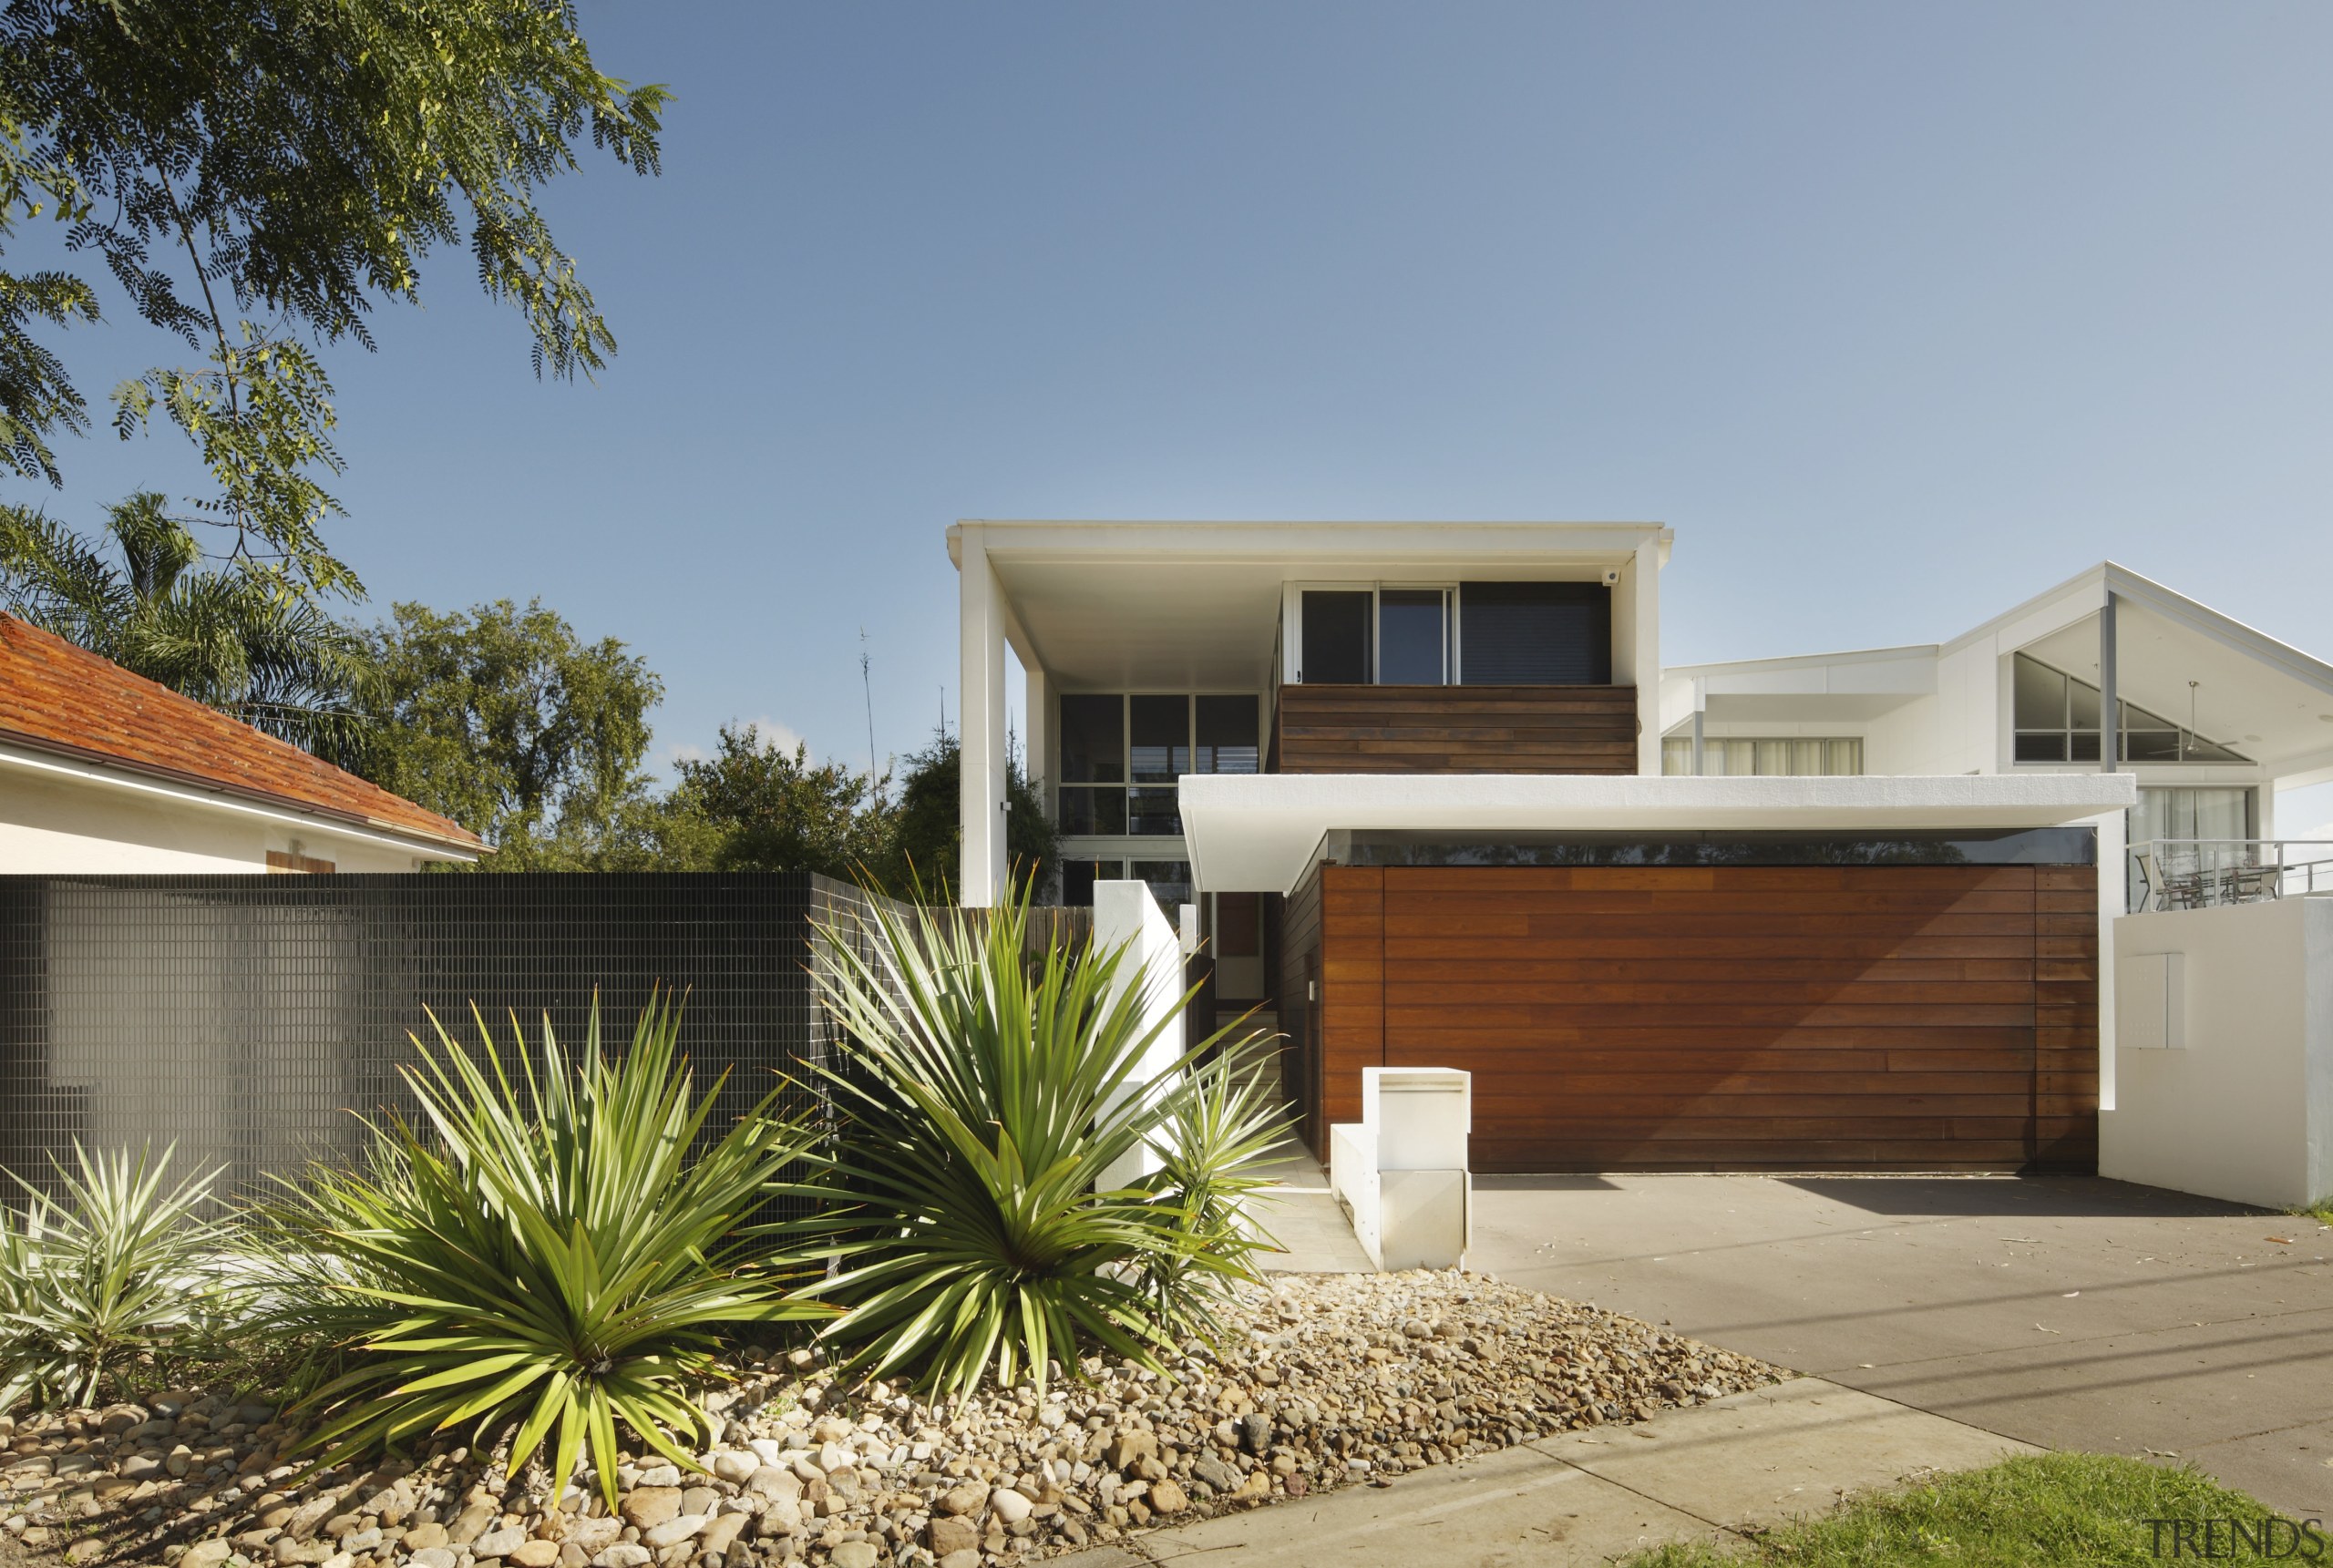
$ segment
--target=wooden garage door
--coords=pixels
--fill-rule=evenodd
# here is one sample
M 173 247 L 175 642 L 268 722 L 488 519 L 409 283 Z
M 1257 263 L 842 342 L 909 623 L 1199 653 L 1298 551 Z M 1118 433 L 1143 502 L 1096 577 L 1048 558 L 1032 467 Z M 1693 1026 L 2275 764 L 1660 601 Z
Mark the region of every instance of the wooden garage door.
M 1761 1169 L 1822 1170 L 2093 1168 L 2095 1156 L 2095 873 L 2089 868 L 2019 866 L 1574 869 L 1325 867 L 1322 891 L 1323 1048 L 1328 1121 L 1355 1115 L 1362 1064 L 1464 1067 L 1475 1075 L 1475 1168 L 1488 1171 Z

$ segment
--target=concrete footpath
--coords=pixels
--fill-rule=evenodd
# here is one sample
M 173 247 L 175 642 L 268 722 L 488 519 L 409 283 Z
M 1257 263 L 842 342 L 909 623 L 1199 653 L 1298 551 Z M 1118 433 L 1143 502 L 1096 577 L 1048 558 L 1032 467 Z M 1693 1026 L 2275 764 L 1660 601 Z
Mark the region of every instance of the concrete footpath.
M 1071 1556 L 1077 1568 L 1130 1568 L 1203 1554 L 1223 1568 L 1354 1568 L 1355 1564 L 1465 1563 L 1482 1568 L 1581 1568 L 1673 1540 L 1717 1540 L 1830 1509 L 1851 1491 L 1897 1484 L 1929 1472 L 1975 1468 L 2033 1449 L 2011 1440 L 1821 1379 L 1803 1378 L 1663 1415 L 1651 1422 L 1563 1434 L 1456 1465 L 1410 1472 L 1382 1487 L 1364 1485 L 1144 1534 Z

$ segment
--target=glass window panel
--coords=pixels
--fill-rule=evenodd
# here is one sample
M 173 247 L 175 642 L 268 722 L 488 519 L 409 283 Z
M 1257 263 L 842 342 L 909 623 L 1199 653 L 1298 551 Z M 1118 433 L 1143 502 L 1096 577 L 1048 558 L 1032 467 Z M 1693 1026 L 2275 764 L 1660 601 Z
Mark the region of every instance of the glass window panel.
M 2063 730 L 2066 726 L 2066 676 L 2020 653 L 2014 658 L 2014 726 L 2019 731 Z
M 2101 693 L 2097 688 L 2069 677 L 2071 727 L 2077 732 L 2096 732 L 2100 728 Z
M 1115 694 L 1064 694 L 1060 700 L 1062 782 L 1120 784 L 1125 783 L 1124 698 Z
M 1371 618 L 1372 593 L 1366 590 L 1306 590 L 1302 595 L 1301 655 L 1298 678 L 1305 683 L 1366 684 L 1371 681 Z
M 2101 758 L 2101 736 L 2095 732 L 2085 733 L 2077 731 L 2070 736 L 2069 759 L 2075 762 L 2098 762 Z
M 1190 770 L 1190 705 L 1188 697 L 1179 696 L 1137 695 L 1130 698 L 1132 779 L 1138 783 L 1170 783 Z
M 1189 864 L 1184 861 L 1136 861 L 1129 867 L 1131 878 L 1146 883 L 1171 925 L 1177 921 L 1179 905 L 1193 901 Z
M 1197 740 L 1194 771 L 1203 774 L 1256 774 L 1260 764 L 1259 705 L 1255 697 L 1243 695 L 1202 695 L 1196 698 Z
M 1691 773 L 1691 743 L 1690 738 L 1670 738 L 1662 740 L 1662 773 L 1668 776 L 1690 776 Z
M 1460 585 L 1460 676 L 1466 685 L 1609 684 L 1611 678 L 1611 618 L 1609 591 L 1596 582 L 1477 582 Z
M 2018 762 L 2066 762 L 2066 736 L 2061 731 L 2043 733 L 2020 733 L 2016 735 L 2014 744 L 2014 759 Z
M 1386 684 L 1433 685 L 1444 684 L 1446 640 L 1444 622 L 1444 595 L 1441 589 L 1382 589 L 1378 595 L 1378 681 Z
M 1752 743 L 1755 747 L 1754 774 L 1763 776 L 1780 776 L 1791 773 L 1791 743 L 1786 740 L 1763 740 Z
M 2180 760 L 2180 731 L 2176 725 L 2131 703 L 2123 702 L 2122 706 L 2123 732 L 2122 760 L 2136 762 L 2175 762 Z
M 1126 791 L 1121 787 L 1085 787 L 1064 785 L 1059 791 L 1059 831 L 1067 835 L 1121 835 L 1126 832 Z
M 2205 839 L 2246 839 L 2250 836 L 2249 817 L 2250 791 L 2241 788 L 2199 788 L 2191 792 L 2194 796 L 2194 836 Z
M 1136 835 L 1178 835 L 1183 830 L 1178 810 L 1177 789 L 1171 785 L 1136 786 L 1128 792 L 1126 823 L 1123 831 Z
M 1116 880 L 1122 876 L 1121 862 L 1074 859 L 1065 861 L 1062 867 L 1062 904 L 1070 907 L 1091 907 L 1094 902 L 1094 885 L 1097 879 Z
M 1824 742 L 1827 753 L 1826 770 L 1831 776 L 1860 776 L 1863 773 L 1862 751 L 1863 743 L 1860 738 L 1842 738 Z

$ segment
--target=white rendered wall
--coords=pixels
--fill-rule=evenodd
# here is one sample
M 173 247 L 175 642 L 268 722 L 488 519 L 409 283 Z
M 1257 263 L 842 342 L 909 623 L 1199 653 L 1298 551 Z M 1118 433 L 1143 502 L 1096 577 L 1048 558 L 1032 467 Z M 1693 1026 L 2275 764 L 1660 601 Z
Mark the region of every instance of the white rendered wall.
M 1166 1073 L 1186 1051 L 1182 1027 L 1183 958 L 1178 934 L 1166 921 L 1146 884 L 1131 880 L 1098 880 L 1095 883 L 1093 942 L 1097 951 L 1125 945 L 1130 949 L 1117 974 L 1118 995 L 1128 988 L 1140 988 L 1144 1027 L 1157 1031 L 1135 1073 L 1136 1081 L 1148 1081 Z M 1106 1170 L 1099 1182 L 1104 1188 L 1123 1184 L 1160 1169 L 1159 1153 L 1146 1145 Z
M 411 849 L 339 835 L 329 830 L 181 799 L 169 794 L 110 787 L 61 775 L 47 778 L 28 771 L 0 769 L 0 874 L 232 874 L 265 872 L 267 852 L 300 852 L 333 863 L 342 872 L 405 872 L 427 863 Z
M 2294 1207 L 2333 1194 L 2333 897 L 2293 897 L 2257 904 L 2126 916 L 2114 922 L 2112 945 L 2118 968 L 2130 973 L 2130 959 L 2146 954 L 2180 954 L 2184 982 L 2184 1049 L 2117 1048 L 2115 1104 L 2101 1117 L 2101 1175 L 2272 1208 Z
M 1871 720 L 1864 731 L 1864 770 L 1867 775 L 1934 775 L 1968 771 L 1945 766 L 1938 737 L 1944 706 L 1938 695 L 1923 695 Z

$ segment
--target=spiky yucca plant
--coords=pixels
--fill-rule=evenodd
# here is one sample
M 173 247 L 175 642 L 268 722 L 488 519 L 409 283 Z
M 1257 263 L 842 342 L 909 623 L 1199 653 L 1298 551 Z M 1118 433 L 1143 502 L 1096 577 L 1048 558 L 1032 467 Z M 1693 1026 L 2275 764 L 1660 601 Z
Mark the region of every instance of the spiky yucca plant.
M 61 1202 L 20 1181 L 29 1200 L 23 1213 L 0 1211 L 0 1410 L 29 1397 L 38 1403 L 94 1404 L 138 1356 L 179 1347 L 221 1306 L 226 1290 L 214 1266 L 221 1238 L 216 1225 L 200 1213 L 219 1173 L 215 1169 L 167 1186 L 174 1146 L 155 1159 L 149 1149 L 89 1154 L 76 1140 L 74 1169 L 57 1168 Z
M 1162 1163 L 1156 1181 L 1164 1199 L 1181 1212 L 1181 1228 L 1210 1239 L 1209 1261 L 1218 1266 L 1198 1267 L 1182 1251 L 1161 1252 L 1144 1260 L 1143 1276 L 1163 1321 L 1189 1331 L 1208 1332 L 1230 1285 L 1252 1276 L 1254 1255 L 1280 1249 L 1254 1212 L 1253 1199 L 1273 1181 L 1264 1163 L 1286 1140 L 1290 1121 L 1273 1080 L 1272 1039 L 1258 1033 L 1191 1067 L 1184 1083 L 1164 1102 L 1165 1125 L 1150 1140 Z M 1218 1266 L 1237 1260 L 1238 1268 Z
M 923 908 L 910 917 L 878 900 L 858 928 L 828 930 L 816 979 L 824 1004 L 841 1029 L 843 1065 L 827 1073 L 842 1123 L 837 1148 L 809 1187 L 827 1206 L 817 1217 L 785 1227 L 790 1238 L 832 1256 L 838 1271 L 814 1289 L 842 1312 L 822 1333 L 855 1366 L 878 1375 L 906 1368 L 939 1391 L 969 1391 L 989 1374 L 1006 1386 L 1095 1346 L 1157 1369 L 1176 1334 L 1209 1324 L 1208 1285 L 1249 1274 L 1249 1250 L 1211 1214 L 1177 1202 L 1175 1184 L 1160 1174 L 1114 1183 L 1108 1173 L 1170 1127 L 1189 1091 L 1179 1074 L 1208 1048 L 1195 1048 L 1164 1072 L 1146 1076 L 1142 1062 L 1165 1026 L 1144 1022 L 1159 980 L 1130 973 L 1136 960 L 1124 948 L 1025 955 L 1026 900 L 968 917 L 962 910 Z
M 784 1299 L 786 1281 L 741 1244 L 741 1227 L 808 1140 L 801 1125 L 768 1116 L 776 1090 L 701 1152 L 694 1149 L 721 1084 L 699 1100 L 678 1045 L 681 1008 L 658 997 L 641 1014 L 629 1049 L 612 1060 L 602 1053 L 596 998 L 583 1050 L 571 1058 L 546 1021 L 532 1049 L 514 1021 L 519 1072 L 515 1083 L 481 1017 L 482 1061 L 463 1050 L 433 1016 L 434 1044 L 414 1038 L 421 1061 L 404 1073 L 422 1108 L 426 1132 L 396 1119 L 374 1126 L 375 1150 L 363 1169 L 319 1167 L 263 1210 L 257 1241 L 276 1278 L 279 1328 L 340 1348 L 347 1368 L 305 1401 L 319 1423 L 308 1441 L 320 1464 L 461 1427 L 478 1442 L 512 1428 L 508 1472 L 514 1476 L 550 1439 L 550 1471 L 563 1483 L 586 1445 L 611 1510 L 615 1502 L 619 1421 L 648 1447 L 686 1468 L 713 1434 L 692 1387 L 717 1378 L 715 1325 L 814 1317 L 816 1307 Z

